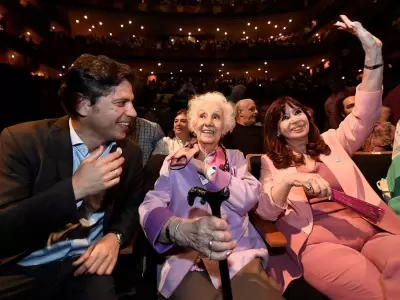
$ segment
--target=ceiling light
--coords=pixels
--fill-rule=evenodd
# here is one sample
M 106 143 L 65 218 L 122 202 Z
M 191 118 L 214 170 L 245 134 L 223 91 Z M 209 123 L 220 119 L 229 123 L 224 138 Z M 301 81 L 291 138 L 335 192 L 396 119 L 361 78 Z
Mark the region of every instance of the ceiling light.
M 65 65 L 63 65 L 62 68 L 65 69 Z
M 171 42 L 174 42 L 174 39 L 171 39 Z
M 110 36 L 112 36 L 112 33 L 109 33 Z
M 161 66 L 161 63 L 158 63 L 158 66 Z
M 129 24 L 132 24 L 132 22 L 133 21 L 129 20 Z
M 227 72 L 225 73 L 228 75 L 231 73 Z
M 125 25 L 121 24 L 120 27 L 123 28 L 124 26 Z
M 315 34 L 318 38 L 319 34 L 318 33 Z
M 140 72 L 142 72 L 142 69 L 139 69 Z
M 60 72 L 59 74 L 60 78 L 62 75 Z
M 79 23 L 79 20 L 77 18 L 76 23 Z
M 283 30 L 286 30 L 286 27 L 283 27 Z
M 222 63 L 221 66 L 224 66 L 224 63 Z
M 360 70 L 359 68 L 358 72 L 362 72 L 361 68 Z
M 180 72 L 183 72 L 181 69 Z
M 92 31 L 89 27 L 89 32 L 91 32 Z
M 95 27 L 93 24 L 92 26 L 93 30 Z
M 173 72 L 170 72 L 171 75 L 173 75 Z
M 306 65 L 302 64 L 302 68 L 303 67 Z
M 15 58 L 15 56 L 13 55 L 10 56 L 13 58 Z
M 243 31 L 243 35 L 247 34 L 245 33 L 247 32 Z
M 227 35 L 227 32 L 223 33 L 226 35 Z
M 220 31 L 220 29 L 218 28 L 215 30 Z
M 198 28 L 199 33 L 201 30 L 201 28 Z
M 252 23 L 247 23 L 247 26 L 250 26 L 251 24 Z
M 31 35 L 31 34 L 28 30 L 27 35 Z
M 320 60 L 323 62 L 325 62 L 325 59 Z
M 221 72 L 221 69 L 217 70 L 220 72 Z
M 173 79 L 173 77 L 170 78 Z
M 307 69 L 310 69 L 309 65 L 308 67 L 307 65 Z
M 52 27 L 53 31 L 55 28 L 53 25 Z
M 266 73 L 269 71 L 265 70 L 265 74 Z
M 244 72 L 247 74 L 248 74 L 248 71 Z
M 271 24 L 271 21 L 268 21 L 268 24 Z
M 203 64 L 200 64 L 201 67 L 203 67 Z
M 250 37 L 246 36 L 246 40 L 247 39 Z
M 342 79 L 344 80 L 345 78 L 343 75 Z
M 151 74 L 154 74 L 153 70 L 152 72 L 151 70 Z
M 275 37 L 271 36 L 269 37 L 272 39 Z
M 273 26 L 276 28 L 279 26 L 277 25 Z
M 289 23 L 293 22 L 292 21 L 292 19 L 289 19 Z
M 279 33 L 279 36 L 282 36 L 282 33 Z
M 135 38 L 135 35 L 132 35 L 133 38 Z
M 179 28 L 179 31 L 182 31 L 182 28 Z
M 264 65 L 267 65 L 267 62 L 264 62 Z
M 100 21 L 99 24 L 101 26 L 104 24 Z
M 191 36 L 191 32 L 189 32 L 188 35 Z
M 225 75 L 221 74 L 221 78 L 222 77 Z
M 145 29 L 144 28 L 144 26 L 141 26 L 141 30 Z
M 263 85 L 259 84 L 259 88 L 260 87 Z
M 87 19 L 88 18 L 87 15 L 84 15 L 84 18 Z
M 201 68 L 199 71 L 200 72 L 202 72 Z
M 256 30 L 259 28 L 257 26 L 253 28 Z
M 258 68 L 258 71 L 261 71 L 261 68 Z

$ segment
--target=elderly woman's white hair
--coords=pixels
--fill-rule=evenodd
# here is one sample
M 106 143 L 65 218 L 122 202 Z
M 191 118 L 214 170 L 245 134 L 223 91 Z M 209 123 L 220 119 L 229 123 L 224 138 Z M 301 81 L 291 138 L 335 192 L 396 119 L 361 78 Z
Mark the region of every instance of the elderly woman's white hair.
M 189 128 L 193 133 L 194 129 L 194 125 L 198 116 L 198 111 L 206 105 L 210 103 L 214 103 L 220 106 L 223 112 L 224 128 L 223 126 L 222 135 L 224 135 L 232 131 L 235 126 L 235 115 L 233 105 L 229 102 L 227 100 L 221 93 L 217 92 L 210 92 L 195 97 L 189 101 L 188 114 L 187 112 L 188 124 Z

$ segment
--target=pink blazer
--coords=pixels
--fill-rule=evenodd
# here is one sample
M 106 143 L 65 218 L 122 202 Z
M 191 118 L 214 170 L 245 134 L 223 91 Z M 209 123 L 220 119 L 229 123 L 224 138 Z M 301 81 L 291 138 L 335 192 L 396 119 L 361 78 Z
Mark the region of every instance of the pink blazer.
M 346 194 L 384 208 L 386 212 L 382 220 L 378 225 L 381 229 L 394 234 L 400 234 L 400 219 L 381 199 L 374 191 L 353 161 L 351 157 L 362 145 L 371 131 L 380 114 L 382 91 L 376 92 L 362 92 L 357 87 L 355 106 L 352 112 L 340 125 L 337 130 L 332 129 L 322 134 L 324 140 L 331 150 L 331 155 L 321 155 L 320 159 L 331 171 L 336 177 Z M 283 169 L 275 168 L 272 161 L 264 154 L 262 160 L 261 179 L 262 189 L 257 212 L 264 219 L 276 221 L 276 226 L 288 238 L 288 248 L 285 254 L 277 256 L 271 256 L 268 265 L 268 270 L 281 286 L 283 292 L 292 279 L 300 277 L 303 273 L 297 258 L 303 245 L 313 228 L 313 215 L 304 190 L 300 187 L 293 187 L 288 195 L 286 205 L 282 208 L 273 202 L 271 195 L 271 190 L 274 184 L 290 174 L 297 172 L 296 166 Z M 288 250 L 292 255 L 287 254 Z

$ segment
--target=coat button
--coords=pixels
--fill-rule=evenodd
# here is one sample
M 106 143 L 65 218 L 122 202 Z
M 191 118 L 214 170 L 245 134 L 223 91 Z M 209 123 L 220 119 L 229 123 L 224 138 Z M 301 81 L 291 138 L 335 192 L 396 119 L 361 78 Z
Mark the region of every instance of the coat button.
M 338 163 L 342 160 L 340 158 L 336 158 L 336 162 Z

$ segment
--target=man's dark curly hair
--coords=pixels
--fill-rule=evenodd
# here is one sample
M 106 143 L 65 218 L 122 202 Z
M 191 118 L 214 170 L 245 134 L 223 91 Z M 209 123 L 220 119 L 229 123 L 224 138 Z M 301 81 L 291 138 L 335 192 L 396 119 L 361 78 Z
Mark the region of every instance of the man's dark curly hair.
M 77 112 L 76 106 L 78 97 L 88 99 L 92 105 L 96 104 L 99 98 L 109 95 L 113 90 L 117 86 L 124 80 L 128 81 L 133 85 L 136 78 L 134 73 L 128 65 L 119 63 L 103 55 L 97 56 L 88 54 L 84 54 L 77 58 L 62 79 L 62 84 L 59 90 L 59 95 L 61 99 L 61 103 L 66 113 L 72 117 L 76 117 L 81 115 Z

